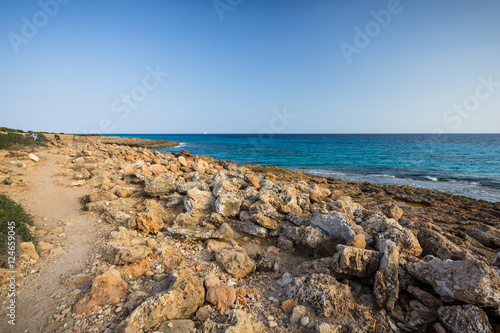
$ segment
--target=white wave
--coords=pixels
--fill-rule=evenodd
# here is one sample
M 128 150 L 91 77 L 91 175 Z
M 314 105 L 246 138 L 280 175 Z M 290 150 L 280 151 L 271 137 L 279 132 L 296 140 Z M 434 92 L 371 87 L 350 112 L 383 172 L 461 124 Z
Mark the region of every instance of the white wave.
M 430 176 L 424 176 L 424 178 L 428 179 L 434 182 L 440 181 L 438 179 L 438 178 Z

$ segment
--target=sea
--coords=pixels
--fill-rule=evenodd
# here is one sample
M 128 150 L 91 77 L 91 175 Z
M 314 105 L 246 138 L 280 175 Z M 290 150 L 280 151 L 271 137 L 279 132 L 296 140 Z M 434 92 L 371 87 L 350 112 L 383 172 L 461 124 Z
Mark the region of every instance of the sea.
M 231 161 L 240 164 L 274 165 L 291 170 L 301 171 L 315 175 L 321 175 L 353 181 L 370 182 L 383 184 L 406 185 L 434 190 L 494 202 L 500 202 L 500 134 L 312 134 L 274 134 L 270 135 L 250 134 L 122 134 L 121 136 L 178 141 L 180 145 L 158 150 L 173 152 L 185 150 L 193 154 L 210 156 L 216 159 Z

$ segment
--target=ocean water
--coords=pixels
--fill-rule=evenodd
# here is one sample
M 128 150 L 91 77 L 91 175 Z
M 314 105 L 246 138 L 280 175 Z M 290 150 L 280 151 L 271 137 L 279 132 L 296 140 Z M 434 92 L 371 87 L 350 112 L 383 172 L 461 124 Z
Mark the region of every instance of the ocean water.
M 280 134 L 268 135 L 246 134 L 169 135 L 165 134 L 127 134 L 122 136 L 171 140 L 179 142 L 178 146 L 159 150 L 170 151 L 186 150 L 194 154 L 209 155 L 216 159 L 228 160 L 241 164 L 275 165 L 292 170 L 298 170 L 313 174 L 329 176 L 349 180 L 420 187 L 500 203 L 500 134 L 449 134 L 443 135 L 421 134 Z

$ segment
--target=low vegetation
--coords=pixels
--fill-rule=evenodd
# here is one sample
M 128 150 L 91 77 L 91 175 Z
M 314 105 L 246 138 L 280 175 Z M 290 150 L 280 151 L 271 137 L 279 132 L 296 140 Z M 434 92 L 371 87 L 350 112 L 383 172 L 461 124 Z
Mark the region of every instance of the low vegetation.
M 42 134 L 38 133 L 39 141 L 33 140 L 30 133 L 10 132 L 9 130 L 8 134 L 3 134 L 3 130 L 0 134 L 0 149 L 17 149 L 25 147 L 36 147 L 44 144 L 49 140 Z

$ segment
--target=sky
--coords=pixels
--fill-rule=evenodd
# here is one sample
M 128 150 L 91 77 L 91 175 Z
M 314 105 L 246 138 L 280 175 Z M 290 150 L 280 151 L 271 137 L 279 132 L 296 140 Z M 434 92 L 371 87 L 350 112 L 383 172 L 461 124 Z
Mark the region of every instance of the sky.
M 191 0 L 110 0 L 106 1 L 88 0 L 6 0 L 0 2 L 0 125 L 28 130 L 74 133 L 485 133 L 498 133 L 500 125 L 500 0 L 443 0 L 336 1 L 316 0 Z

